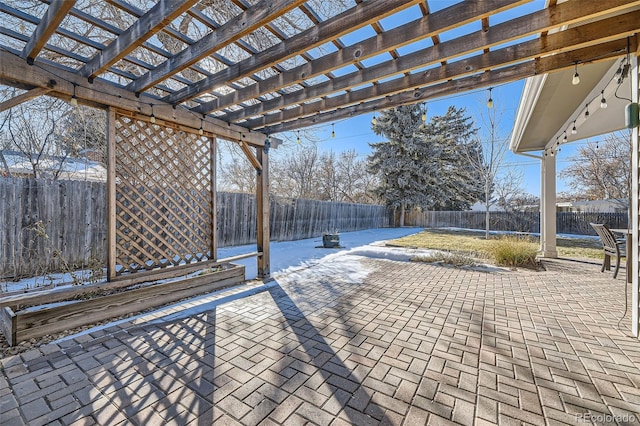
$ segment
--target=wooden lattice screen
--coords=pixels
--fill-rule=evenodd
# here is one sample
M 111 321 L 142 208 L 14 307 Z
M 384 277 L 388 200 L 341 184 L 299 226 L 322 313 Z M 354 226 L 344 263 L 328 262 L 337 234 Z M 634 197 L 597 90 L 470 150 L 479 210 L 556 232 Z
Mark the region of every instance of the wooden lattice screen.
M 113 159 L 115 163 L 115 269 L 117 275 L 215 259 L 214 219 L 215 164 L 213 160 L 215 151 L 215 140 L 208 137 L 150 123 L 116 113 L 115 118 L 115 146 Z

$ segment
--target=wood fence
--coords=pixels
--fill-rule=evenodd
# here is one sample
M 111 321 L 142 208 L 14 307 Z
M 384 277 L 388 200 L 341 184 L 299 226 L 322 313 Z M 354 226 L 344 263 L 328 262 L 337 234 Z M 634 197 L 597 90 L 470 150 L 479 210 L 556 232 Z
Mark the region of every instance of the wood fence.
M 53 181 L 40 179 L 0 178 L 0 280 L 4 277 L 39 275 L 62 269 L 66 261 L 70 269 L 90 263 L 104 264 L 106 257 L 106 191 L 104 183 L 77 181 Z M 272 241 L 282 241 L 316 237 L 325 232 L 343 232 L 393 226 L 393 212 L 384 206 L 271 197 L 270 224 Z M 236 193 L 217 193 L 217 208 L 218 243 L 220 247 L 256 243 L 256 220 L 255 195 Z M 463 211 L 432 211 L 424 212 L 412 210 L 406 213 L 406 226 L 429 227 L 454 227 L 484 230 L 485 212 Z M 627 228 L 627 213 L 557 213 L 557 233 L 595 235 L 588 222 L 606 223 L 613 228 Z M 492 230 L 527 232 L 539 232 L 539 212 L 492 212 L 490 216 Z
M 405 225 L 431 228 L 448 227 L 453 227 L 471 229 L 485 229 L 485 212 L 475 211 L 424 211 L 412 210 L 405 215 Z M 628 213 L 567 212 L 556 212 L 557 234 L 597 235 L 588 223 L 605 223 L 611 228 L 627 228 L 628 222 Z M 540 212 L 490 212 L 490 229 L 496 231 L 509 231 L 535 233 L 540 231 Z
M 0 278 L 5 277 L 39 275 L 63 269 L 66 261 L 70 269 L 90 263 L 104 264 L 106 260 L 106 188 L 103 183 L 76 181 L 53 181 L 40 179 L 0 178 Z M 390 226 L 392 218 L 386 206 L 304 200 L 272 197 L 270 209 L 271 241 L 292 240 L 315 237 L 329 231 L 343 232 Z M 255 196 L 249 194 L 231 193 L 217 193 L 217 218 L 219 247 L 256 243 L 256 217 Z
M 72 269 L 75 265 L 87 264 L 90 258 L 105 259 L 106 241 L 106 209 L 105 184 L 97 182 L 75 181 L 55 181 L 40 179 L 0 178 L 0 277 L 9 276 L 23 276 L 44 274 L 49 271 L 63 269 L 63 259 Z

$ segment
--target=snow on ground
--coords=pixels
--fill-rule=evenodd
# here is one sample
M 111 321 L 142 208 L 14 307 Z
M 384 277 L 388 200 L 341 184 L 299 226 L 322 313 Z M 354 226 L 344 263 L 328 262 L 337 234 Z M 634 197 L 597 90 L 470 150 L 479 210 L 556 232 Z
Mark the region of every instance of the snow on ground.
M 290 272 L 317 264 L 319 260 L 330 254 L 341 253 L 366 245 L 375 246 L 377 242 L 398 238 L 419 232 L 423 228 L 380 228 L 351 232 L 340 233 L 341 249 L 330 249 L 318 248 L 322 243 L 322 237 L 293 241 L 271 242 L 271 269 L 272 275 L 286 271 Z M 55 287 L 72 286 L 73 278 L 70 273 L 59 273 L 24 279 L 17 282 L 0 282 L 0 292 L 8 292 L 21 291 L 38 287 L 49 286 Z M 409 260 L 412 256 L 428 255 L 429 253 L 412 252 L 405 249 L 376 248 L 368 247 L 366 252 L 358 255 L 393 260 Z M 255 251 L 255 244 L 248 245 L 218 248 L 218 258 L 222 259 Z M 255 279 L 257 274 L 257 265 L 255 257 L 233 262 L 246 266 L 246 279 Z M 599 240 L 597 236 L 562 234 L 557 235 L 563 238 L 590 239 Z M 444 230 L 485 233 L 481 230 L 450 227 L 446 227 Z M 90 276 L 90 271 L 75 271 L 74 273 L 79 280 Z M 502 231 L 491 231 L 491 234 L 509 234 L 514 232 Z M 529 233 L 533 236 L 539 236 L 539 233 Z
M 65 287 L 69 287 L 73 286 L 74 276 L 78 282 L 88 280 L 91 275 L 91 270 L 79 270 L 74 272 L 62 273 L 53 273 L 45 275 L 22 279 L 18 281 L 0 281 L 0 295 L 4 292 L 10 293 L 13 292 L 21 292 L 25 290 L 41 287 L 54 287 L 58 288 Z
M 301 240 L 271 243 L 271 273 L 275 280 L 263 284 L 255 281 L 220 290 L 149 312 L 88 329 L 78 334 L 67 336 L 57 341 L 70 339 L 126 322 L 142 318 L 151 321 L 165 322 L 191 316 L 214 309 L 217 306 L 264 291 L 282 284 L 293 284 L 297 292 L 313 289 L 315 285 L 322 285 L 324 276 L 331 275 L 333 284 L 358 284 L 372 271 L 361 261 L 363 257 L 396 261 L 408 261 L 415 257 L 429 256 L 437 251 L 431 250 L 394 247 L 386 246 L 386 241 L 421 232 L 422 228 L 380 228 L 368 230 L 340 233 L 340 249 L 322 249 L 322 237 Z M 36 284 L 49 284 L 53 281 L 58 282 L 72 281 L 70 274 L 51 274 L 50 276 L 33 278 L 10 284 L 14 288 L 27 285 L 31 288 Z M 255 244 L 241 246 L 220 248 L 217 255 L 221 259 L 255 251 Z M 257 266 L 255 256 L 234 262 L 245 265 L 247 281 L 256 278 Z M 473 269 L 489 271 L 502 269 L 489 265 L 479 265 Z M 468 229 L 454 228 L 443 228 L 455 231 L 474 231 Z M 566 235 L 570 238 L 585 238 L 585 236 Z M 304 286 L 295 285 L 304 282 Z
M 162 308 L 156 311 L 142 314 L 88 329 L 77 334 L 64 337 L 56 342 L 74 338 L 132 320 L 151 316 L 159 318 L 151 321 L 166 322 L 195 315 L 211 310 L 217 306 L 267 290 L 285 283 L 294 282 L 303 282 L 311 288 L 323 276 L 329 273 L 336 278 L 336 282 L 356 284 L 365 278 L 370 272 L 359 260 L 362 255 L 393 260 L 408 260 L 414 255 L 415 249 L 386 248 L 395 254 L 386 258 L 383 254 L 385 241 L 421 232 L 422 228 L 380 228 L 339 234 L 342 248 L 336 249 L 317 248 L 322 245 L 322 237 L 295 241 L 277 242 L 271 243 L 271 270 L 275 280 L 264 284 L 248 283 L 221 290 Z M 219 259 L 255 251 L 255 245 L 222 248 L 218 250 Z M 250 280 L 256 277 L 257 266 L 255 257 L 233 262 L 246 265 L 246 278 Z M 162 316 L 162 311 L 175 311 Z
M 342 253 L 353 248 L 386 240 L 398 238 L 420 232 L 423 228 L 379 228 L 352 232 L 340 233 L 340 244 L 342 248 L 336 249 L 328 249 L 322 248 L 322 237 L 293 241 L 271 242 L 271 274 L 285 271 L 289 272 L 317 264 L 319 260 L 330 254 Z M 218 248 L 218 258 L 221 259 L 255 251 L 257 246 L 252 245 Z M 253 257 L 234 262 L 235 263 L 245 265 L 247 279 L 254 279 L 257 274 L 257 260 Z
M 301 240 L 271 243 L 271 272 L 274 280 L 263 284 L 255 281 L 220 290 L 139 315 L 88 329 L 78 334 L 64 337 L 57 342 L 70 339 L 126 322 L 139 319 L 162 323 L 192 316 L 212 310 L 217 306 L 256 294 L 284 284 L 293 284 L 293 291 L 303 293 L 319 285 L 324 285 L 325 276 L 331 276 L 331 284 L 358 284 L 372 271 L 361 261 L 363 257 L 396 261 L 408 261 L 415 257 L 432 255 L 434 250 L 391 247 L 385 245 L 386 241 L 421 232 L 422 228 L 380 228 L 339 234 L 341 247 L 337 249 L 323 249 L 321 237 Z M 242 246 L 219 248 L 218 255 L 220 259 L 255 251 L 255 244 Z M 235 262 L 246 266 L 246 280 L 255 279 L 257 268 L 255 256 Z M 486 265 L 479 265 L 473 269 L 486 271 L 503 270 L 494 266 Z

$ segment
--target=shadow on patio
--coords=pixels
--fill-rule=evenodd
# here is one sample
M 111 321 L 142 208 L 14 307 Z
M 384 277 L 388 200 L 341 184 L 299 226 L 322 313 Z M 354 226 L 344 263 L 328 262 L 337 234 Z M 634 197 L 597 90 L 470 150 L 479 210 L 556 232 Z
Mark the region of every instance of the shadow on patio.
M 624 282 L 599 273 L 597 265 L 552 261 L 548 272 L 506 271 L 492 273 L 347 255 L 286 275 L 264 285 L 247 285 L 179 306 L 164 313 L 96 333 L 3 360 L 2 418 L 32 424 L 51 422 L 115 424 L 125 420 L 136 424 L 325 424 L 352 424 L 501 423 L 509 421 L 543 424 L 555 420 L 570 424 L 590 419 L 622 423 L 640 420 L 640 344 L 616 325 L 624 309 Z

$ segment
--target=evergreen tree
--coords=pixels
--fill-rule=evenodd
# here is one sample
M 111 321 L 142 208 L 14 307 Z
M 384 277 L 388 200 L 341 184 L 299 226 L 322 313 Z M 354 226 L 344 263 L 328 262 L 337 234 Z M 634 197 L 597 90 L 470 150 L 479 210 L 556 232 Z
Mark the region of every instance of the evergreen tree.
M 436 169 L 437 176 L 436 180 L 437 184 L 433 189 L 435 194 L 436 202 L 428 208 L 435 210 L 469 210 L 472 204 L 481 199 L 484 190 L 484 186 L 476 168 L 469 161 L 469 153 L 474 152 L 476 157 L 482 157 L 483 153 L 481 143 L 474 137 L 478 131 L 473 126 L 472 118 L 467 116 L 465 108 L 457 108 L 450 106 L 444 116 L 433 116 L 431 120 L 424 128 L 424 132 L 427 142 L 437 148 L 437 157 L 433 159 L 438 165 Z
M 404 213 L 407 208 L 418 207 L 439 210 L 455 210 L 468 209 L 479 197 L 482 190 L 473 174 L 473 170 L 468 164 L 460 147 L 468 145 L 475 131 L 470 118 L 465 116 L 465 110 L 451 107 L 444 116 L 434 117 L 426 125 L 422 121 L 422 108 L 418 105 L 399 107 L 382 112 L 372 127 L 376 134 L 385 136 L 389 141 L 370 144 L 373 152 L 369 157 L 369 170 L 379 175 L 379 185 L 376 192 L 389 205 L 400 209 L 400 226 L 404 225 Z

